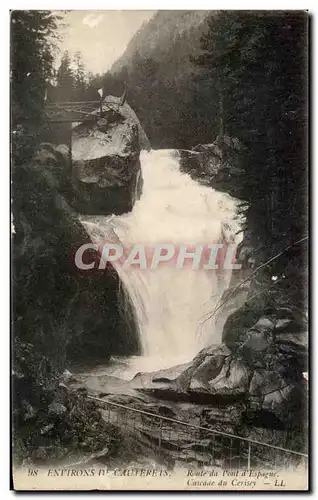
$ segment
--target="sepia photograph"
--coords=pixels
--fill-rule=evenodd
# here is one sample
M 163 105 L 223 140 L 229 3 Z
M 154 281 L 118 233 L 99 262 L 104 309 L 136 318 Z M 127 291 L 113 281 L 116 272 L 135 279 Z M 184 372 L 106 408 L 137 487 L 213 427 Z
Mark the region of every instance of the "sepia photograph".
M 308 253 L 309 166 L 308 159 L 309 12 L 304 10 L 10 10 L 11 283 L 11 435 L 12 489 L 19 491 L 74 491 L 97 490 L 120 491 L 308 491 L 309 448 Z

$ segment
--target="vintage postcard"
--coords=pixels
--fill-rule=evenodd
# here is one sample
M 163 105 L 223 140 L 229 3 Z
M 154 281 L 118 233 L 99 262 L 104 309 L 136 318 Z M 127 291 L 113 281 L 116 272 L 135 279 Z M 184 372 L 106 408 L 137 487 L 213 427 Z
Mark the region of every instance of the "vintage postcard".
M 13 10 L 11 14 L 11 145 L 12 211 L 11 215 L 12 287 L 12 487 L 16 490 L 57 490 L 306 491 L 308 487 L 308 301 L 307 297 L 308 197 L 307 95 L 308 75 L 308 12 L 300 11 L 161 10 L 157 11 L 67 11 Z

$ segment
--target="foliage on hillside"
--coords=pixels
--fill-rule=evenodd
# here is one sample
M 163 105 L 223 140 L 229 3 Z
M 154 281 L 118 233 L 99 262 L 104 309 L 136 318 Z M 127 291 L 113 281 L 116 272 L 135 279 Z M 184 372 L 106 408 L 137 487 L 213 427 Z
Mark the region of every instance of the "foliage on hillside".
M 20 465 L 35 464 L 40 465 L 50 461 L 62 460 L 67 464 L 76 462 L 82 464 L 97 457 L 104 456 L 116 455 L 121 437 L 117 428 L 105 422 L 98 407 L 95 402 L 86 400 L 86 392 L 73 390 L 67 386 L 67 377 L 71 376 L 66 371 L 63 377 L 55 369 L 49 358 L 42 355 L 35 350 L 32 344 L 25 344 L 16 339 L 14 343 L 13 376 L 14 397 L 13 402 L 13 431 L 14 459 L 15 463 Z
M 35 145 L 38 139 L 38 134 L 40 127 L 47 85 L 54 73 L 53 64 L 57 38 L 57 28 L 61 20 L 61 16 L 57 16 L 51 11 L 30 11 L 26 10 L 20 11 L 16 10 L 11 13 L 11 57 L 10 61 L 11 79 L 11 111 L 12 149 L 14 165 L 27 160 L 32 156 Z
M 14 457 L 20 461 L 29 460 L 40 463 L 48 459 L 68 457 L 75 452 L 85 455 L 97 452 L 107 453 L 115 440 L 108 437 L 114 430 L 104 423 L 98 410 L 81 396 L 60 385 L 60 375 L 69 363 L 109 358 L 112 352 L 127 354 L 131 344 L 133 354 L 137 349 L 137 332 L 129 301 L 125 300 L 126 310 L 119 303 L 119 277 L 114 271 L 106 268 L 105 273 L 81 275 L 73 262 L 75 251 L 82 245 L 91 241 L 69 202 L 73 194 L 69 172 L 63 153 L 49 144 L 39 146 L 43 110 L 48 79 L 53 75 L 53 56 L 54 46 L 51 41 L 58 20 L 51 13 L 22 11 L 12 14 L 12 37 L 14 49 L 12 53 L 12 174 L 13 194 L 12 207 L 14 230 L 12 235 L 13 353 L 13 381 Z
M 247 226 L 252 236 L 253 246 L 258 250 L 256 262 L 263 262 L 277 253 L 305 237 L 306 225 L 307 166 L 306 159 L 306 81 L 307 15 L 302 12 L 221 12 L 217 17 L 210 20 L 208 34 L 202 38 L 201 45 L 204 52 L 197 62 L 218 86 L 219 92 L 212 97 L 219 105 L 218 120 L 219 131 L 238 138 L 246 148 L 242 161 L 242 173 L 234 181 L 240 185 L 243 197 L 249 204 L 245 211 Z M 280 278 L 284 275 L 283 286 L 296 303 L 302 302 L 302 285 L 305 281 L 304 271 L 305 245 L 296 245 L 274 262 L 261 277 L 265 280 L 274 274 Z
M 99 77 L 95 83 L 108 89 L 123 89 L 126 82 L 128 89 L 128 100 L 139 116 L 140 120 L 154 147 L 175 147 L 188 149 L 199 143 L 212 143 L 216 137 L 225 135 L 238 138 L 244 147 L 240 158 L 241 172 L 233 177 L 233 181 L 240 190 L 240 198 L 246 200 L 244 207 L 250 239 L 256 251 L 256 262 L 262 262 L 305 237 L 307 221 L 306 105 L 307 58 L 307 13 L 299 11 L 259 11 L 215 11 L 191 25 L 190 13 L 174 13 L 168 24 L 167 12 L 160 12 L 136 34 L 122 59 L 114 65 L 114 73 Z M 283 284 L 296 302 L 303 301 L 302 290 L 306 244 L 302 243 L 295 246 L 265 269 L 261 279 L 269 280 L 272 275 L 285 276 Z

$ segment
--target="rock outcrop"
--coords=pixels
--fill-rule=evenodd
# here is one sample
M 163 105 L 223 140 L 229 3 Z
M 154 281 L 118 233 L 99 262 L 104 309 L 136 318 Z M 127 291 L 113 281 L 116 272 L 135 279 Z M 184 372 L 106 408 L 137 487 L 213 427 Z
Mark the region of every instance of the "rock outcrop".
M 100 457 L 109 457 L 116 453 L 121 438 L 118 428 L 104 421 L 99 409 L 94 401 L 88 401 L 83 392 L 70 389 L 64 382 L 64 377 L 57 372 L 48 358 L 36 352 L 32 344 L 24 344 L 15 340 L 13 354 L 13 372 L 12 379 L 14 392 L 13 409 L 13 427 L 14 461 L 19 465 L 35 464 L 39 465 L 58 460 L 63 460 L 64 465 L 84 464 Z
M 246 421 L 262 422 L 261 426 L 267 426 L 266 422 L 272 421 L 274 427 L 289 428 L 295 424 L 296 413 L 302 408 L 305 412 L 306 384 L 303 374 L 307 369 L 307 333 L 291 326 L 291 320 L 260 316 L 254 311 L 249 317 L 246 313 L 246 308 L 242 308 L 228 320 L 224 330 L 223 344 L 203 349 L 190 363 L 151 373 L 138 373 L 128 385 L 148 395 L 153 395 L 164 400 L 189 402 L 210 405 L 213 415 L 216 411 L 220 426 L 224 417 L 234 425 L 243 427 Z M 243 320 L 233 334 L 232 329 L 235 324 L 239 324 L 240 316 Z
M 130 212 L 136 200 L 140 197 L 142 188 L 142 178 L 139 157 L 141 148 L 149 149 L 149 144 L 136 116 L 127 103 L 122 106 L 118 104 L 118 99 L 111 96 L 105 98 L 107 102 L 115 102 L 110 105 L 104 103 L 102 113 L 98 110 L 90 114 L 91 120 L 87 119 L 82 123 L 73 128 L 72 135 L 72 176 L 74 191 L 76 195 L 75 204 L 77 211 L 84 214 L 120 214 Z
M 240 165 L 244 151 L 244 147 L 238 139 L 225 136 L 218 136 L 213 143 L 198 145 L 190 150 L 180 150 L 181 161 L 180 162 L 181 170 L 189 174 L 194 180 L 210 186 L 220 191 L 224 191 L 236 198 L 243 199 L 241 192 L 239 179 L 242 171 Z
M 233 464 L 234 449 L 241 464 L 248 463 L 247 443 L 236 440 L 235 435 L 305 453 L 307 432 L 304 428 L 307 408 L 307 395 L 306 384 L 301 371 L 304 365 L 293 370 L 288 360 L 282 361 L 278 352 L 264 354 L 264 363 L 259 356 L 245 358 L 236 348 L 231 349 L 224 343 L 203 349 L 191 362 L 151 373 L 139 373 L 129 382 L 106 375 L 83 374 L 75 376 L 70 384 L 73 389 L 87 388 L 92 394 L 110 403 L 117 403 L 173 420 L 162 422 L 153 417 L 130 412 L 129 419 L 114 410 L 114 422 L 120 425 L 121 417 L 127 429 L 131 429 L 139 441 L 150 453 L 160 434 L 161 450 L 161 458 L 175 465 L 204 464 L 222 467 Z M 277 456 L 272 449 L 253 445 L 253 466 L 268 466 Z M 273 327 L 269 319 L 262 318 L 255 324 L 255 332 L 263 329 L 266 337 Z M 296 465 L 302 460 L 299 456 L 282 456 L 287 466 Z M 181 426 L 175 420 L 190 424 L 190 428 Z M 230 433 L 234 437 L 214 434 L 213 432 Z M 109 410 L 105 410 L 105 418 L 109 418 Z M 200 430 L 191 426 L 201 426 Z M 165 432 L 160 433 L 161 425 Z

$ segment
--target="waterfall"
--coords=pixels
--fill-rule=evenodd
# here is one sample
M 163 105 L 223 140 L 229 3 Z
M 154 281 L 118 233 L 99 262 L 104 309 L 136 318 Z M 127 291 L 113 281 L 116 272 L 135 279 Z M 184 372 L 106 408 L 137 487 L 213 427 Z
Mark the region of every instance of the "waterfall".
M 120 241 L 123 246 L 128 248 L 136 244 L 152 245 L 156 243 L 167 243 L 192 245 L 225 241 L 238 243 L 237 232 L 240 226 L 237 216 L 237 202 L 229 195 L 201 185 L 179 170 L 179 156 L 176 150 L 158 150 L 141 153 L 141 161 L 144 184 L 142 196 L 135 204 L 132 212 L 121 216 L 101 217 L 86 217 L 82 221 L 95 242 L 101 236 L 111 241 Z M 134 305 L 140 331 L 143 357 L 149 360 L 150 369 L 159 368 L 191 360 L 202 347 L 221 342 L 222 325 L 217 325 L 209 315 L 227 287 L 231 278 L 231 270 L 194 270 L 189 267 L 178 269 L 173 266 L 163 266 L 156 269 L 123 268 L 114 262 L 116 268 Z

